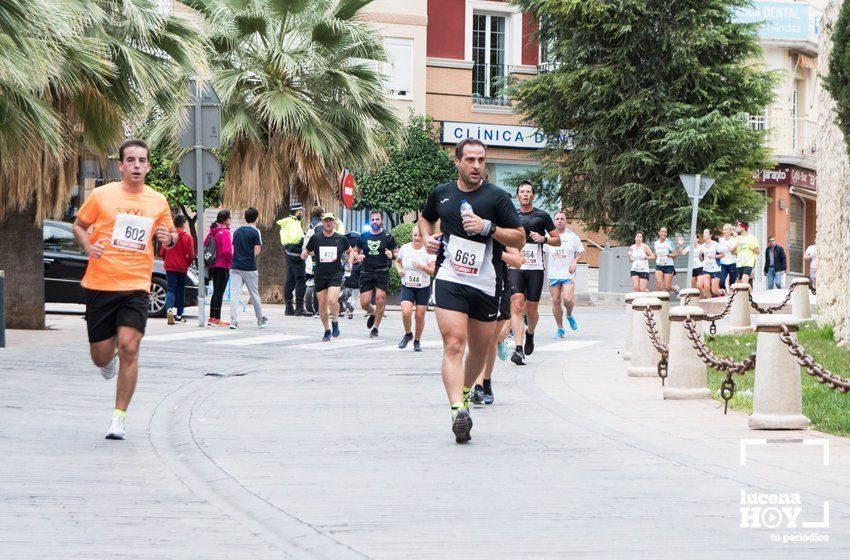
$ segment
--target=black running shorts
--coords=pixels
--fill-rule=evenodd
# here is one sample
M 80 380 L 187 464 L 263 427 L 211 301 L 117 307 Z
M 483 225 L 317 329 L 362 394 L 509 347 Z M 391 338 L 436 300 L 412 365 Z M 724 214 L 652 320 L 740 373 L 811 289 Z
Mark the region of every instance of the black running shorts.
M 435 284 L 435 301 L 438 308 L 464 313 L 472 319 L 483 322 L 489 322 L 496 321 L 499 311 L 499 293 L 495 296 L 490 296 L 480 290 L 467 286 L 444 280 L 437 280 Z
M 331 287 L 341 287 L 342 283 L 342 273 L 331 276 L 316 276 L 314 279 L 314 288 L 317 293 L 325 290 Z
M 523 294 L 528 302 L 539 302 L 542 294 L 545 274 L 543 270 L 525 270 L 509 269 L 509 278 L 512 294 Z
M 380 271 L 361 271 L 359 287 L 361 293 L 371 291 L 376 289 L 386 292 L 389 284 L 390 274 L 388 268 Z
M 118 326 L 124 326 L 131 327 L 144 334 L 147 320 L 150 297 L 149 293 L 143 290 L 114 292 L 91 290 L 86 289 L 86 306 L 85 317 L 87 324 L 89 342 L 94 343 L 110 339 L 117 334 Z

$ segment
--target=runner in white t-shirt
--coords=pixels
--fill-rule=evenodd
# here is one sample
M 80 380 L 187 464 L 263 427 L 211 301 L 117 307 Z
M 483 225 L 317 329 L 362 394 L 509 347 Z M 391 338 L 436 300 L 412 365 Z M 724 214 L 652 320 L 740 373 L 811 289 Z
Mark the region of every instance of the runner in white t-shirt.
M 809 264 L 810 273 L 809 275 L 812 286 L 814 287 L 816 283 L 817 260 L 817 256 L 816 245 L 814 244 L 808 247 L 805 251 L 804 256 L 804 262 L 807 261 L 811 264 Z
M 713 240 L 710 229 L 705 229 L 702 236 L 703 242 L 698 248 L 696 252 L 700 261 L 702 262 L 701 274 L 699 280 L 698 287 L 701 291 L 703 298 L 719 297 L 722 293 L 720 289 L 720 265 L 719 261 L 724 255 L 723 249 L 721 245 Z
M 397 270 L 401 278 L 401 301 L 402 319 L 405 333 L 398 345 L 402 350 L 413 340 L 414 351 L 421 351 L 420 339 L 424 329 L 425 319 L 431 292 L 431 276 L 435 273 L 436 257 L 428 253 L 423 242 L 418 226 L 412 229 L 412 242 L 404 245 L 400 248 L 395 264 Z M 411 320 L 415 307 L 415 333 L 411 328 L 412 324 Z
M 648 292 L 649 260 L 656 258 L 649 246 L 643 243 L 644 233 L 640 231 L 635 234 L 635 244 L 631 245 L 628 252 L 629 260 L 631 264 L 630 270 L 630 274 L 633 285 L 634 292 Z
M 671 240 L 667 237 L 668 231 L 666 227 L 659 228 L 659 237 L 653 244 L 653 249 L 655 256 L 656 265 L 655 269 L 656 289 L 664 291 L 672 291 L 672 283 L 675 272 L 674 260 L 677 255 L 677 251 L 675 246 Z
M 576 234 L 566 228 L 567 221 L 564 211 L 557 211 L 554 216 L 554 223 L 560 236 L 560 243 L 559 247 L 544 246 L 545 251 L 553 313 L 558 328 L 553 338 L 563 338 L 565 334 L 563 322 L 563 314 L 566 309 L 567 319 L 572 330 L 578 330 L 578 325 L 573 316 L 576 263 L 585 251 L 580 239 Z

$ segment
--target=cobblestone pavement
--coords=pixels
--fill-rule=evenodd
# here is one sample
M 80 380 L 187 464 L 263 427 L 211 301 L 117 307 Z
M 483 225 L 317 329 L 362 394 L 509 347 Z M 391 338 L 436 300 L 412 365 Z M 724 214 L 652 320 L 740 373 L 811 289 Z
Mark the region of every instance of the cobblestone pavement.
M 525 368 L 499 362 L 494 382 L 495 405 L 474 408 L 473 442 L 455 445 L 439 370 L 441 346 L 431 313 L 422 354 L 395 348 L 402 331 L 397 311 L 389 311 L 378 341 L 370 340 L 362 316 L 341 320 L 342 338 L 322 344 L 319 319 L 283 318 L 281 308 L 271 308 L 268 329 L 215 330 L 151 321 L 143 346 L 139 387 L 127 419 L 128 440 L 104 441 L 114 397 L 114 381 L 105 382 L 88 360 L 83 321 L 75 314 L 49 315 L 55 329 L 36 333 L 10 332 L 0 355 L 0 558 L 547 558 L 846 558 L 850 551 L 850 441 L 813 432 L 752 432 L 742 414 L 723 415 L 716 402 L 662 401 L 659 380 L 628 378 L 619 355 L 625 330 L 622 308 L 577 308 L 580 329 L 561 341 L 551 341 L 552 317 L 542 317 L 537 348 Z M 794 527 L 741 528 L 743 499 L 773 494 L 799 496 L 802 509 Z M 766 438 L 766 443 L 749 446 L 746 465 L 740 465 L 741 439 Z M 803 527 L 803 522 L 822 521 L 824 501 L 829 501 L 829 527 Z M 802 441 L 829 442 L 830 465 L 822 466 L 823 447 Z M 817 533 L 828 542 L 780 542 Z

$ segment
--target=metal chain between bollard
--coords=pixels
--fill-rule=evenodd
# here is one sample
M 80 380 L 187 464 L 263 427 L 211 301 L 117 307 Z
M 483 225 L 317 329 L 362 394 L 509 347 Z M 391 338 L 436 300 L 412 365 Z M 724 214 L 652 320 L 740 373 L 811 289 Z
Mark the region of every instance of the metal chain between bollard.
M 735 386 L 733 375 L 742 375 L 754 369 L 756 360 L 756 353 L 754 352 L 742 362 L 736 362 L 729 358 L 720 358 L 713 354 L 703 343 L 701 334 L 697 331 L 696 324 L 688 315 L 684 323 L 688 338 L 691 342 L 692 346 L 704 363 L 716 370 L 726 372 L 726 379 L 721 383 L 720 394 L 724 401 L 724 414 L 727 413 L 729 400 L 734 396 Z
M 716 315 L 712 315 L 708 314 L 705 315 L 705 320 L 710 322 L 709 328 L 709 332 L 711 336 L 715 336 L 717 329 L 716 322 L 724 318 L 731 310 L 733 302 L 737 292 L 733 291 L 728 301 L 726 306 L 722 312 Z
M 651 309 L 647 307 L 644 311 L 645 322 L 649 333 L 650 340 L 655 348 L 661 356 L 657 366 L 658 375 L 662 381 L 662 386 L 664 386 L 668 371 L 669 345 L 662 343 L 659 339 L 659 334 L 657 330 L 654 315 Z
M 795 357 L 800 365 L 806 368 L 806 373 L 810 376 L 815 377 L 818 383 L 825 385 L 830 389 L 838 391 L 845 394 L 850 392 L 850 379 L 844 378 L 834 374 L 815 362 L 813 357 L 807 354 L 804 348 L 791 333 L 787 326 L 781 324 L 779 338 L 788 348 L 791 355 Z
M 809 285 L 809 289 L 812 295 L 817 295 L 815 286 L 810 283 Z
M 762 314 L 772 314 L 776 311 L 779 311 L 787 305 L 791 298 L 796 285 L 789 286 L 788 292 L 783 302 L 776 306 L 761 308 L 754 300 L 751 292 L 748 293 L 750 304 L 753 309 Z

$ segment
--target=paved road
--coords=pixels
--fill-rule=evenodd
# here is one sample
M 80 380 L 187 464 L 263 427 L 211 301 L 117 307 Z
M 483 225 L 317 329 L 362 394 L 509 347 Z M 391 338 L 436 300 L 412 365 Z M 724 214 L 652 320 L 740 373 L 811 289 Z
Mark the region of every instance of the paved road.
M 497 404 L 472 411 L 475 424 L 471 445 L 455 445 L 439 373 L 440 347 L 434 325 L 429 325 L 424 354 L 397 350 L 399 315 L 391 311 L 378 342 L 368 340 L 363 319 L 342 320 L 343 338 L 327 345 L 318 342 L 321 330 L 317 319 L 284 318 L 273 308 L 270 328 L 226 331 L 152 323 L 144 345 L 139 389 L 128 416 L 128 440 L 119 443 L 102 439 L 111 411 L 115 381 L 105 382 L 88 363 L 82 321 L 75 315 L 50 316 L 57 330 L 9 334 L 10 347 L 0 353 L 0 558 L 447 558 L 724 558 L 846 558 L 850 551 L 850 444 L 814 433 L 761 433 L 748 431 L 743 414 L 722 415 L 715 402 L 662 402 L 658 380 L 627 378 L 619 353 L 624 325 L 620 308 L 581 308 L 581 330 L 561 342 L 547 340 L 551 318 L 545 318 L 538 338 L 540 345 L 526 368 L 500 363 L 494 385 Z M 830 502 L 829 528 L 741 529 L 741 491 L 750 494 L 799 494 L 802 512 L 797 522 L 820 520 L 824 499 Z M 772 543 L 770 535 L 828 534 L 829 542 Z M 740 439 L 769 437 L 768 445 L 751 448 L 746 467 L 739 463 Z M 830 441 L 831 465 L 823 468 L 817 446 L 801 445 L 802 438 Z

